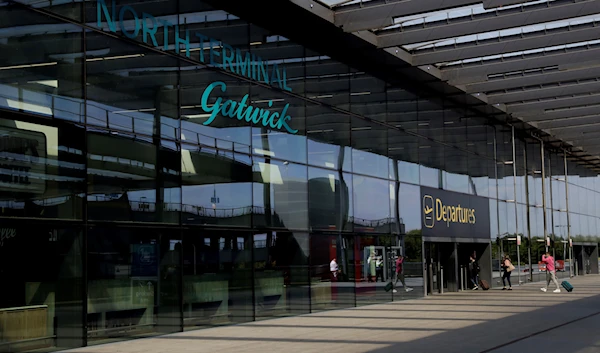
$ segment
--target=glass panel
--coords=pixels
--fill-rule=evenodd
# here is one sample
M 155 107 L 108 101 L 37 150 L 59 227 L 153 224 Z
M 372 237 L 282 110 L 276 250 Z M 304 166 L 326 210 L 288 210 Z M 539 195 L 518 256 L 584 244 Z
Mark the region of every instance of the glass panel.
M 317 233 L 311 234 L 310 245 L 310 255 L 311 307 L 313 312 L 338 308 L 354 307 L 356 303 L 355 292 L 355 284 L 360 281 L 362 272 L 360 263 L 362 256 L 356 257 L 355 236 L 341 234 Z
M 307 116 L 308 156 L 308 163 L 312 165 L 322 167 L 334 169 L 341 169 L 344 171 L 351 171 L 352 153 L 350 146 L 350 118 L 348 115 L 336 112 L 326 107 L 318 105 L 307 104 L 306 108 Z
M 157 200 L 162 200 L 161 192 L 157 187 L 157 147 L 149 140 L 138 139 L 131 135 L 119 134 L 111 134 L 108 130 L 88 130 L 88 159 L 87 163 L 88 183 L 88 218 L 96 220 L 127 221 L 155 221 L 161 213 L 157 211 Z
M 83 123 L 82 36 L 81 28 L 70 24 L 62 23 L 50 18 L 14 5 L 3 6 L 0 15 L 0 40 L 3 52 L 14 54 L 0 56 L 0 107 L 11 110 L 27 112 L 47 117 Z
M 251 89 L 251 97 L 253 106 L 263 112 L 271 112 L 270 119 L 264 118 L 253 124 L 252 133 L 252 141 L 253 153 L 268 158 L 275 158 L 287 161 L 302 163 L 306 163 L 307 157 L 307 147 L 305 126 L 306 122 L 304 101 L 290 97 L 255 84 Z
M 386 103 L 386 85 L 384 81 L 364 73 L 365 72 L 356 72 L 351 76 L 350 83 L 350 109 L 353 113 L 367 117 L 373 120 L 384 122 L 386 121 L 387 104 Z
M 308 234 L 270 231 L 254 234 L 254 263 L 255 273 L 254 286 L 256 302 L 255 313 L 257 320 L 274 317 L 298 315 L 310 312 L 309 281 L 308 263 L 309 255 L 309 239 Z
M 183 173 L 182 180 L 183 209 L 182 218 L 182 223 L 199 224 L 211 224 L 241 226 L 251 226 L 252 204 L 252 166 L 250 157 L 244 154 L 213 148 L 182 144 L 181 168 Z
M 201 327 L 224 324 L 248 322 L 253 320 L 252 285 L 252 239 L 247 233 L 228 231 L 203 231 L 191 229 L 184 232 L 183 243 L 184 250 L 183 263 L 183 314 L 185 330 Z
M 418 184 L 419 180 L 418 149 L 418 142 L 419 138 L 415 136 L 406 134 L 398 131 L 390 130 L 388 133 L 388 154 L 393 164 L 393 161 L 397 161 L 397 171 L 398 179 L 403 182 Z M 390 175 L 394 175 L 393 171 L 390 171 Z
M 357 306 L 388 302 L 392 300 L 392 291 L 385 291 L 385 285 L 392 281 L 395 264 L 393 253 L 391 252 L 392 246 L 397 247 L 396 237 L 387 235 L 371 236 L 364 235 L 360 236 L 356 236 L 357 249 L 362 260 L 361 266 L 362 278 L 363 282 L 356 282 L 356 300 Z
M 131 338 L 143 334 L 168 333 L 181 331 L 181 303 L 180 298 L 182 246 L 179 236 L 172 231 L 161 232 L 149 229 L 105 228 L 89 228 L 88 233 L 88 306 L 87 319 L 89 344 L 97 344 L 120 338 Z
M 353 178 L 354 208 L 354 230 L 357 232 L 373 232 L 386 233 L 390 231 L 390 224 L 394 221 L 390 216 L 390 198 L 394 191 L 390 186 L 388 181 L 356 175 Z
M 85 182 L 84 139 L 84 129 L 70 125 L 44 125 L 15 120 L 0 119 L 0 216 L 11 217 L 59 218 L 66 219 L 82 219 L 82 213 Z
M 19 351 L 48 351 L 80 347 L 84 345 L 83 300 L 84 287 L 83 278 L 83 242 L 81 230 L 72 228 L 53 228 L 46 226 L 31 224 L 13 225 L 5 221 L 1 228 L 2 236 L 0 243 L 0 279 L 4 290 L 0 298 L 0 316 L 2 317 L 0 351 L 12 353 L 17 346 Z
M 134 133 L 138 135 L 154 136 L 173 140 L 179 137 L 180 125 L 178 118 L 178 96 L 177 92 L 178 78 L 177 70 L 179 65 L 177 60 L 133 45 L 126 45 L 121 41 L 107 37 L 98 33 L 90 31 L 86 33 L 87 56 L 86 63 L 87 97 L 87 124 L 107 129 L 113 133 Z M 110 47 L 111 51 L 95 50 L 97 46 Z M 162 70 L 155 70 L 159 65 Z
M 315 229 L 342 230 L 352 230 L 351 219 L 353 216 L 353 208 L 352 175 L 347 173 L 342 173 L 335 171 L 310 167 L 308 172 L 309 182 L 308 186 L 309 190 L 309 210 L 310 228 Z
M 352 148 L 352 164 L 353 172 L 361 174 L 383 178 L 389 178 L 389 162 L 387 156 L 387 130 L 384 126 L 377 125 L 361 119 L 352 118 L 352 132 L 351 136 Z
M 253 164 L 253 186 L 254 226 L 267 226 L 291 229 L 308 229 L 308 201 L 307 178 L 307 167 L 302 165 L 255 157 Z
M 435 188 L 439 188 L 443 187 L 442 169 L 444 168 L 444 146 L 432 142 L 427 140 L 419 140 L 420 146 L 419 144 L 420 183 L 421 185 Z
M 445 168 L 444 175 L 445 183 L 444 188 L 447 190 L 464 193 L 469 193 L 470 190 L 468 172 L 468 161 L 471 156 L 467 153 L 457 149 L 449 147 L 445 147 Z

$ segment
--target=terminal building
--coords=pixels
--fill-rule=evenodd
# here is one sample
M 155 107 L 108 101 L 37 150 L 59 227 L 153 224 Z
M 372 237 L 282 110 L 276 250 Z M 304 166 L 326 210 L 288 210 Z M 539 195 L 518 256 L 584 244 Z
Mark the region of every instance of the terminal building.
M 598 273 L 598 243 L 600 239 L 600 66 L 597 61 L 599 1 L 438 0 L 258 0 L 252 1 L 0 0 L 0 333 L 0 352 L 50 351 L 285 316 L 417 298 L 434 294 L 472 289 L 468 267 L 470 256 L 477 258 L 481 279 L 501 288 L 500 258 L 508 254 L 516 268 L 512 285 L 546 280 L 540 256 L 548 250 L 556 259 L 559 279 Z M 406 283 L 387 291 L 401 254 Z

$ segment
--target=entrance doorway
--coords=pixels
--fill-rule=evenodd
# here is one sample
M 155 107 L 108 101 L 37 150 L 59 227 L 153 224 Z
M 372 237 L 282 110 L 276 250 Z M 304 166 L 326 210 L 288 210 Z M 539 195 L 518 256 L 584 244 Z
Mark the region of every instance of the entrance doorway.
M 425 242 L 424 246 L 425 256 L 425 275 L 427 287 L 427 295 L 438 293 L 451 292 L 457 292 L 461 290 L 469 290 L 473 288 L 473 284 L 471 280 L 471 273 L 469 269 L 470 256 L 474 255 L 480 268 L 479 279 L 483 279 L 492 284 L 492 268 L 489 243 L 449 242 Z
M 426 279 L 427 287 L 427 294 L 450 292 L 454 292 L 458 290 L 456 255 L 456 243 L 448 242 L 449 243 L 439 242 L 425 242 Z

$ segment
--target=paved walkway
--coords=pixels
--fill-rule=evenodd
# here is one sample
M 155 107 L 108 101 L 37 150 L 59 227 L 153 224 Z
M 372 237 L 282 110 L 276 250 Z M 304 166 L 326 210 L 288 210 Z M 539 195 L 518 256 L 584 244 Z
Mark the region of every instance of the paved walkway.
M 576 290 L 571 293 L 541 293 L 539 283 L 526 284 L 511 291 L 475 291 L 438 295 L 426 298 L 283 318 L 232 326 L 212 328 L 157 337 L 76 349 L 66 352 L 75 353 L 236 352 L 283 352 L 287 353 L 330 352 L 361 352 L 382 353 L 393 352 L 496 353 L 545 351 L 549 352 L 574 353 L 600 352 L 600 276 L 587 276 L 571 280 Z

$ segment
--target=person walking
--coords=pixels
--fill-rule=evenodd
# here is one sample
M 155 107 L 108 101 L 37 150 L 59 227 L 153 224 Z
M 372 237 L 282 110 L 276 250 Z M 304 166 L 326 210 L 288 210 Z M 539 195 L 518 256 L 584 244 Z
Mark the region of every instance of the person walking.
M 396 262 L 395 279 L 394 284 L 394 288 L 397 286 L 397 282 L 400 281 L 402 284 L 406 292 L 410 292 L 414 289 L 407 286 L 405 282 L 405 277 L 403 271 L 403 267 L 404 257 L 401 255 L 397 257 Z M 393 290 L 394 293 L 398 293 L 396 289 Z
M 470 275 L 470 279 L 473 285 L 473 290 L 478 290 L 479 288 L 479 267 L 477 262 L 475 253 L 474 253 L 470 256 L 469 269 Z
M 381 256 L 377 256 L 376 261 L 376 277 L 375 282 L 377 282 L 381 277 L 381 281 L 384 282 L 384 264 L 383 259 Z
M 334 257 L 330 263 L 331 282 L 337 282 L 338 280 L 338 275 L 340 271 L 337 263 L 337 259 L 335 258 Z
M 373 250 L 367 260 L 368 268 L 368 272 L 367 276 L 368 282 L 376 282 L 376 254 Z
M 556 287 L 556 289 L 552 292 L 557 293 L 561 292 L 559 284 L 556 277 L 555 262 L 554 258 L 550 254 L 548 251 L 546 254 L 542 256 L 542 261 L 545 265 L 546 269 L 546 286 L 540 289 L 544 292 L 546 292 L 551 281 L 553 281 Z
M 502 279 L 503 283 L 503 290 L 507 290 L 506 285 L 506 281 L 507 281 L 509 286 L 508 290 L 512 290 L 512 286 L 510 277 L 512 272 L 515 268 L 511 262 L 510 257 L 506 255 L 503 260 L 501 265 L 504 271 Z

